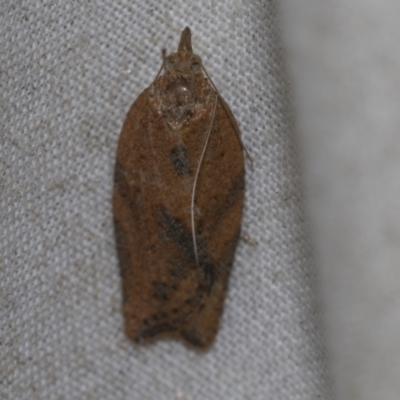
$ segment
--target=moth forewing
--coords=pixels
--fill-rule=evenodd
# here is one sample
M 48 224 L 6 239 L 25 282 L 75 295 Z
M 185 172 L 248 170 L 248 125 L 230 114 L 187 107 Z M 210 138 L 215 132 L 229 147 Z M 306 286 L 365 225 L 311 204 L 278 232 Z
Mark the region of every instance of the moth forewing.
M 122 279 L 124 320 L 127 337 L 136 342 L 151 340 L 161 336 L 180 338 L 199 349 L 211 346 L 217 332 L 240 229 L 243 204 L 244 180 L 244 160 L 238 127 L 233 115 L 203 68 L 199 57 L 192 53 L 190 28 L 184 28 L 177 52 L 166 56 L 155 80 L 138 98 L 129 111 L 123 126 L 118 144 L 114 183 L 113 208 L 118 255 Z

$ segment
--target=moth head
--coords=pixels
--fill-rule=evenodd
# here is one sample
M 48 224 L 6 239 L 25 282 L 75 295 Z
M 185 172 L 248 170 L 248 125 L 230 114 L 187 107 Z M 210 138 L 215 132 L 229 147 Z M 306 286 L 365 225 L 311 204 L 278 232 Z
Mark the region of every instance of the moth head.
M 179 75 L 188 78 L 195 76 L 203 76 L 202 66 L 202 62 L 200 57 L 192 53 L 187 52 L 183 52 L 178 51 L 178 52 L 171 54 L 165 58 L 165 62 L 164 67 L 166 74 Z
M 202 62 L 200 57 L 194 54 L 192 49 L 191 42 L 191 32 L 189 27 L 186 27 L 182 32 L 180 42 L 178 47 L 178 51 L 170 55 L 165 58 L 165 72 L 170 74 L 184 76 L 185 78 L 189 78 L 197 75 L 202 76 Z

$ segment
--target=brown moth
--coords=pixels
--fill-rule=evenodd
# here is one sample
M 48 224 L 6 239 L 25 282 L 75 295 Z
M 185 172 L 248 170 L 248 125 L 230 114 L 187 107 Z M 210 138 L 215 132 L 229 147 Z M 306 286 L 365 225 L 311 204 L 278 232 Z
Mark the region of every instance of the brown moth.
M 244 190 L 244 160 L 239 128 L 228 106 L 219 94 L 202 65 L 201 59 L 192 52 L 190 28 L 186 27 L 182 33 L 178 51 L 166 57 L 154 82 L 140 94 L 128 113 L 119 139 L 115 170 L 113 204 L 116 238 L 123 290 L 123 311 L 127 336 L 137 343 L 163 336 L 177 337 L 198 348 L 207 348 L 212 344 L 218 329 L 229 277 L 240 232 Z

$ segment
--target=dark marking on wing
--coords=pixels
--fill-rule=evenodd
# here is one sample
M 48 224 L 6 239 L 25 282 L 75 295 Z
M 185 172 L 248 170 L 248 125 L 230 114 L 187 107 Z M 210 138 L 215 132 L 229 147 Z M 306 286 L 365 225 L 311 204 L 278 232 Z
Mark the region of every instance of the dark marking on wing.
M 224 206 L 228 209 L 237 201 L 237 197 L 244 191 L 244 170 L 242 170 L 234 179 L 232 185 L 229 190 Z
M 120 195 L 126 204 L 128 204 L 133 216 L 137 216 L 137 212 L 140 205 L 140 200 L 139 196 L 140 192 L 140 188 L 128 183 L 125 173 L 125 169 L 121 163 L 117 161 L 115 165 L 114 174 L 114 183 L 115 189 Z
M 210 255 L 207 250 L 206 242 L 205 242 L 203 234 L 204 224 L 202 218 L 198 222 L 198 234 L 196 238 L 197 239 L 198 253 L 201 267 L 204 275 L 203 278 L 202 289 L 208 293 L 210 292 L 215 280 L 215 267 Z
M 200 339 L 196 330 L 192 329 L 190 330 L 183 330 L 181 333 L 182 338 L 194 346 L 199 347 L 203 347 L 204 344 Z
M 166 208 L 162 208 L 160 213 L 161 217 L 161 224 L 166 231 L 168 236 L 178 244 L 188 258 L 190 263 L 194 264 L 196 261 L 194 253 L 192 233 L 184 224 L 167 212 Z M 204 275 L 202 284 L 201 285 L 201 289 L 208 293 L 210 292 L 215 278 L 215 269 L 207 250 L 205 241 L 202 237 L 201 232 L 202 223 L 200 221 L 199 228 L 200 233 L 196 237 L 197 241 L 200 267 Z
M 187 274 L 187 270 L 184 263 L 183 263 L 182 259 L 178 258 L 179 257 L 175 257 L 169 260 L 168 259 L 169 271 L 169 275 L 171 279 L 173 282 L 177 282 L 185 278 Z
M 213 230 L 220 222 L 225 216 L 225 215 L 230 209 L 238 200 L 243 194 L 245 181 L 244 183 L 244 169 L 232 180 L 232 183 L 227 193 L 224 201 L 219 204 L 215 212 L 215 216 L 212 221 L 209 221 L 208 229 Z
M 176 327 L 171 324 L 167 323 L 162 323 L 143 330 L 140 336 L 144 339 L 146 338 L 150 338 L 159 334 L 162 333 L 175 331 Z
M 204 276 L 204 281 L 201 286 L 201 289 L 208 293 L 210 293 L 216 277 L 215 272 L 215 268 L 213 263 L 209 261 L 208 261 L 200 263 L 203 270 Z
M 154 281 L 152 282 L 153 290 L 153 297 L 158 300 L 167 301 L 170 297 L 170 290 L 166 284 L 162 282 L 158 282 Z
M 166 208 L 161 208 L 160 213 L 160 222 L 162 226 L 165 230 L 168 236 L 178 244 L 188 258 L 190 263 L 195 263 L 195 258 L 193 246 L 192 235 L 190 231 L 182 222 L 175 218 L 168 212 Z
M 190 163 L 186 147 L 182 145 L 176 145 L 172 150 L 170 154 L 170 159 L 175 171 L 180 177 L 184 177 L 190 175 Z
M 121 186 L 125 186 L 124 184 L 126 183 L 124 171 L 124 169 L 120 162 L 118 161 L 117 160 L 114 169 L 114 182 L 117 187 L 121 190 Z

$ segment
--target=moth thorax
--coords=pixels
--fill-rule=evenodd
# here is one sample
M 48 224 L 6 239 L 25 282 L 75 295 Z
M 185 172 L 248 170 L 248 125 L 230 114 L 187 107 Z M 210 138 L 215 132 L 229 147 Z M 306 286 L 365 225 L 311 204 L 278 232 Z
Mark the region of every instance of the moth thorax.
M 175 105 L 180 106 L 192 103 L 194 97 L 190 86 L 187 80 L 183 78 L 173 81 L 168 86 L 167 90 L 171 96 L 174 100 Z

